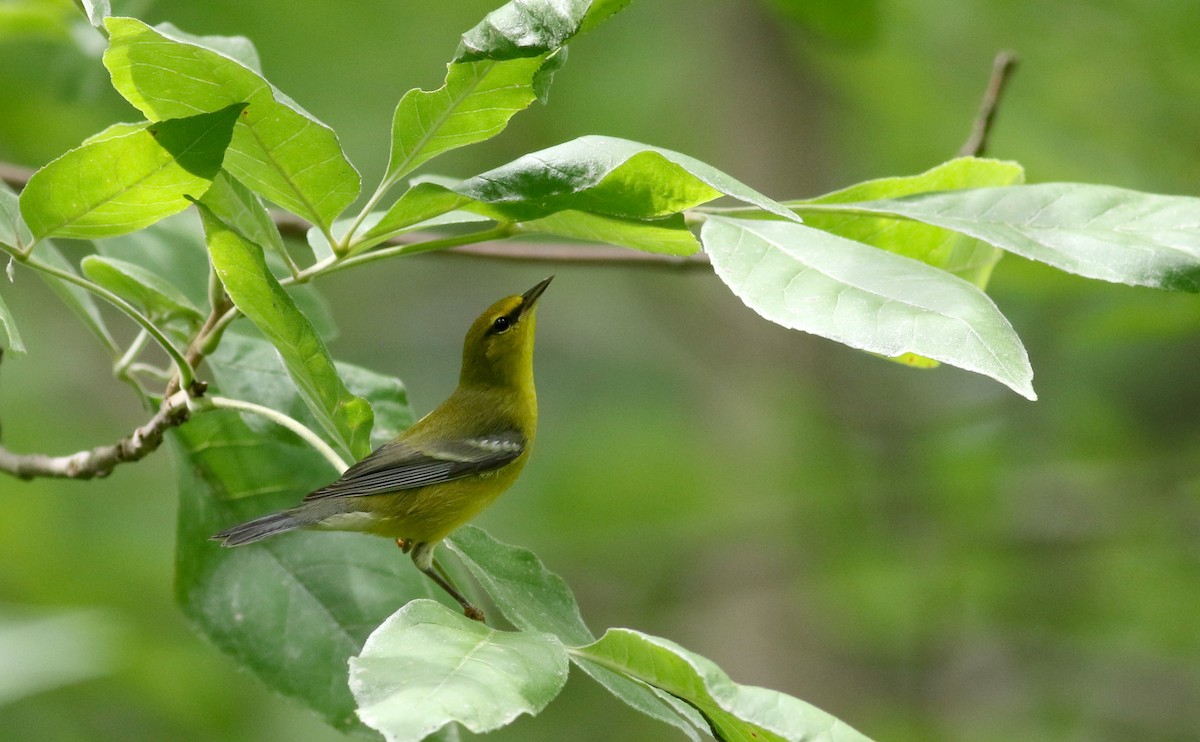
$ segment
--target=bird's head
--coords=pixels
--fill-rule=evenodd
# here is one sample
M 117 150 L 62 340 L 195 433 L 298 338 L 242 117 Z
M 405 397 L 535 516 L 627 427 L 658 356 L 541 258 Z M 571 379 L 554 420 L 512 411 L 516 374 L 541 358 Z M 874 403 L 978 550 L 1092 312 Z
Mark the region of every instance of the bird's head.
M 461 380 L 462 384 L 516 386 L 532 382 L 532 364 L 535 324 L 535 309 L 538 299 L 552 280 L 552 275 L 524 293 L 499 300 L 475 320 L 467 334 L 464 346 Z

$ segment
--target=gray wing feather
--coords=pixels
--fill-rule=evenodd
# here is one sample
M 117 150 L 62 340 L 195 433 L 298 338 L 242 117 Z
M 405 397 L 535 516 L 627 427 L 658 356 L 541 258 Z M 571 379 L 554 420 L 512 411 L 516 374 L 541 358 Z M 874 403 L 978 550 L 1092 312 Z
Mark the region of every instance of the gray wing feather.
M 339 480 L 306 496 L 305 501 L 334 497 L 352 497 L 400 491 L 449 481 L 497 469 L 519 457 L 526 447 L 525 437 L 518 431 L 512 430 L 474 438 L 413 444 L 402 440 L 382 446 L 346 471 Z

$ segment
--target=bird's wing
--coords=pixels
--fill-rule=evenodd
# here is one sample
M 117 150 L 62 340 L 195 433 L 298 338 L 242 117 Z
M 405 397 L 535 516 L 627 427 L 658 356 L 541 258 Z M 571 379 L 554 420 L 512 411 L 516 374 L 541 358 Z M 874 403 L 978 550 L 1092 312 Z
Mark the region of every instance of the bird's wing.
M 307 495 L 305 501 L 334 497 L 350 497 L 388 493 L 445 482 L 497 469 L 516 459 L 526 448 L 526 437 L 516 429 L 483 436 L 450 440 L 422 441 L 418 443 L 401 440 L 383 445 L 346 471 L 340 479 Z

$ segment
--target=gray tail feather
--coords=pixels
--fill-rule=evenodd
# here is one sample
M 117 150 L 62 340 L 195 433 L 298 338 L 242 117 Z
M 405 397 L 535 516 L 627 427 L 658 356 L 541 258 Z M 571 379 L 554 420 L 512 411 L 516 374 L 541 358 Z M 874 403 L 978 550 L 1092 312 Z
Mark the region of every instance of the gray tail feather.
M 260 517 L 224 530 L 212 536 L 209 540 L 220 541 L 224 547 L 230 547 L 253 543 L 272 536 L 309 525 L 313 522 L 311 518 L 305 517 L 294 510 L 285 510 Z

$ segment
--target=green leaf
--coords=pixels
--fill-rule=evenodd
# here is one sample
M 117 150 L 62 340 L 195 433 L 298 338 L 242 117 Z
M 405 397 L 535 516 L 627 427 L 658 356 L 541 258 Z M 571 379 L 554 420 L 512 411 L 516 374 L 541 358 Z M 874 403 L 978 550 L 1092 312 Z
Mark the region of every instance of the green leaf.
M 166 35 L 133 18 L 110 18 L 105 22 L 110 34 L 110 46 L 103 57 L 116 89 L 152 121 L 202 110 L 215 110 L 243 100 L 248 104 L 233 133 L 224 168 L 254 192 L 324 228 L 357 197 L 360 178 L 343 153 L 334 132 L 270 86 L 268 82 L 250 68 L 216 51 Z
M 286 256 L 286 250 L 280 233 L 270 214 L 256 195 L 223 170 L 217 176 L 202 200 L 219 218 L 253 243 L 270 249 L 280 256 Z
M 232 59 L 244 66 L 261 75 L 262 71 L 260 58 L 256 48 L 251 40 L 244 36 L 196 35 L 185 32 L 169 22 L 156 24 L 155 30 L 164 35 L 173 39 L 209 49 Z
M 1045 263 L 1074 274 L 1112 282 L 1191 292 L 1200 291 L 1200 202 L 1199 198 L 1150 194 L 1107 186 L 1066 183 L 1052 183 L 916 195 L 904 198 L 852 204 L 858 210 L 906 218 L 961 232 L 1022 256 Z
M 511 118 L 535 100 L 534 79 L 547 61 L 547 55 L 499 62 L 489 60 L 451 64 L 443 86 L 435 91 L 411 90 L 400 100 L 393 118 L 391 154 L 384 182 L 390 184 L 427 161 L 447 151 L 489 139 L 503 131 Z
M 204 225 L 212 263 L 228 294 L 239 310 L 257 326 L 279 351 L 290 374 L 306 403 L 328 435 L 343 446 L 356 460 L 370 452 L 371 409 L 366 401 L 350 393 L 337 373 L 327 348 L 306 316 L 298 310 L 290 295 L 285 291 L 268 268 L 261 247 L 247 240 L 219 219 L 203 203 L 198 203 Z
M 500 609 L 506 619 L 519 629 L 553 634 L 566 645 L 586 645 L 596 640 L 584 622 L 572 592 L 563 579 L 547 569 L 537 556 L 528 550 L 499 542 L 481 529 L 468 525 L 456 530 L 445 544 L 458 556 Z M 575 658 L 577 664 L 623 702 L 653 718 L 675 726 L 695 739 L 692 724 L 643 685 L 612 672 L 585 659 Z
M 633 248 L 647 252 L 683 256 L 694 254 L 701 248 L 695 237 L 688 228 L 681 213 L 654 220 L 636 220 L 605 216 L 578 211 L 565 210 L 540 219 L 519 223 L 515 228 L 522 233 L 545 233 L 577 240 L 610 244 Z
M 149 127 L 87 144 L 70 151 L 34 173 L 21 195 L 20 210 L 34 237 L 58 236 L 84 239 L 117 235 L 140 229 L 188 207 L 188 197 L 200 198 L 220 170 L 235 121 L 244 105 L 238 103 L 210 113 L 162 121 Z
M 194 212 L 186 211 L 162 220 L 147 228 L 133 233 L 95 241 L 96 249 L 100 255 L 135 264 L 148 271 L 157 275 L 183 293 L 193 307 L 205 307 L 208 301 L 208 279 L 210 271 L 209 259 L 199 218 Z
M 571 651 L 573 656 L 585 657 L 613 670 L 659 688 L 684 701 L 699 711 L 711 725 L 714 737 L 731 742 L 779 742 L 784 740 L 812 742 L 870 742 L 865 737 L 841 721 L 814 707 L 790 696 L 766 689 L 735 684 L 712 662 L 668 640 L 627 629 L 611 629 L 595 644 Z
M 668 217 L 726 194 L 786 219 L 801 221 L 797 216 L 782 205 L 707 164 L 677 152 L 613 137 L 587 136 L 519 158 L 513 162 L 453 185 L 423 181 L 406 192 L 363 239 L 381 240 L 419 220 L 456 209 L 465 209 L 499 221 L 525 222 L 544 218 L 568 209 L 621 219 L 644 220 Z
M 826 337 L 849 346 L 888 356 L 913 353 L 989 376 L 1033 400 L 1032 375 L 1026 352 L 1012 328 L 987 295 L 968 282 L 914 260 L 798 224 L 766 220 L 749 220 L 709 217 L 702 228 L 701 239 L 718 276 L 753 310 L 777 324 Z
M 954 231 L 918 222 L 850 213 L 832 213 L 804 208 L 810 205 L 840 204 L 898 198 L 921 193 L 1010 185 L 1022 182 L 1024 173 L 1020 165 L 1010 162 L 969 157 L 949 161 L 916 176 L 884 178 L 865 182 L 813 199 L 785 203 L 803 216 L 809 226 L 924 262 L 958 276 L 982 288 L 986 287 L 993 268 L 1004 253 L 989 243 L 971 238 Z
M 83 145 L 96 143 L 116 138 L 138 131 L 148 128 L 154 122 L 146 121 L 138 122 L 119 122 L 111 125 L 84 140 Z
M 592 642 L 595 638 L 582 619 L 575 598 L 562 578 L 546 569 L 538 557 L 528 550 L 499 542 L 481 529 L 468 525 L 457 529 L 447 542 L 450 549 L 460 557 L 471 572 L 498 605 L 505 617 L 517 628 L 529 631 L 553 633 L 566 645 L 580 645 Z
M 284 413 L 310 427 L 316 426 L 317 422 L 305 403 L 273 345 L 261 337 L 244 335 L 234 329 L 223 336 L 217 350 L 206 359 L 218 387 L 224 395 L 238 399 L 249 400 Z M 375 447 L 396 437 L 415 420 L 408 404 L 406 389 L 399 379 L 374 372 L 352 364 L 336 362 L 337 372 L 352 393 L 369 401 L 374 415 L 371 445 Z M 243 418 L 249 428 L 257 433 L 275 436 L 290 443 L 298 442 L 294 435 L 274 423 L 256 415 L 244 413 Z
M 19 247 L 27 242 L 28 235 L 21 220 L 19 197 L 0 179 L 0 244 L 15 248 Z
M 84 275 L 94 282 L 108 289 L 136 306 L 143 308 L 152 319 L 168 320 L 180 317 L 198 322 L 203 321 L 203 315 L 174 284 L 136 264 L 98 255 L 90 255 L 81 260 L 81 268 Z
M 350 659 L 350 687 L 359 703 L 358 715 L 367 725 L 382 732 L 390 742 L 415 742 L 454 721 L 479 734 L 505 726 L 522 714 L 536 715 L 560 692 L 568 677 L 567 651 L 553 635 L 524 632 L 502 632 L 458 615 L 436 602 L 420 600 L 408 604 L 382 624 L 368 639 L 360 655 Z
M 177 454 L 177 482 L 180 498 L 176 552 L 176 596 L 185 613 L 212 642 L 280 694 L 298 699 L 341 730 L 360 726 L 354 714 L 355 703 L 346 683 L 347 659 L 359 652 L 370 632 L 406 601 L 442 592 L 388 540 L 350 533 L 295 532 L 245 547 L 226 549 L 207 539 L 217 531 L 247 519 L 297 504 L 303 495 L 337 477 L 327 462 L 308 447 L 283 442 L 280 438 L 251 431 L 234 412 L 218 410 L 197 415 L 170 435 Z
M 463 35 L 454 62 L 461 62 L 482 59 L 499 60 L 536 57 L 559 48 L 582 30 L 589 30 L 628 4 L 629 0 L 513 0 L 489 14 L 475 27 Z
M 97 28 L 103 28 L 104 19 L 110 15 L 111 11 L 109 0 L 79 0 L 91 25 Z
M 26 349 L 18 330 L 15 320 L 3 299 L 0 293 L 0 348 L 20 354 L 26 354 Z
M 116 343 L 107 327 L 105 320 L 92 293 L 78 285 L 38 272 L 44 281 L 92 332 L 104 347 L 115 360 L 122 352 Z M 52 241 L 47 240 L 40 243 L 38 250 L 39 259 L 44 263 L 62 271 L 75 272 L 75 268 L 62 254 Z

